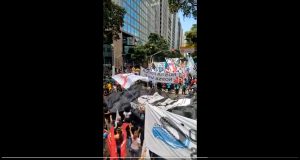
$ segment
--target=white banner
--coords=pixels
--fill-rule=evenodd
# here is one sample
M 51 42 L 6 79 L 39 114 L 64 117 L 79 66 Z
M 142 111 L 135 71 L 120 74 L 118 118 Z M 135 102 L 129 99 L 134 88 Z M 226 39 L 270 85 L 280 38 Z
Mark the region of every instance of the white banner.
M 180 107 L 187 106 L 191 104 L 191 99 L 187 98 L 182 98 L 184 99 L 179 99 L 176 101 L 172 100 L 168 100 L 168 98 L 165 102 L 158 104 L 157 105 L 159 106 L 156 106 L 164 110 L 168 110 L 176 107 Z
M 197 157 L 197 131 L 196 120 L 190 119 L 161 109 L 146 103 L 145 128 L 145 134 L 143 150 L 147 149 L 161 157 L 169 159 L 172 158 L 191 159 Z
M 141 75 L 140 73 L 141 76 L 148 77 L 149 81 L 151 81 L 155 83 L 174 83 L 174 80 L 175 82 L 177 76 L 179 76 L 179 74 L 177 73 L 162 73 L 150 71 L 151 70 L 147 69 L 141 67 L 141 73 L 140 71 Z
M 139 80 L 148 82 L 148 78 L 146 77 L 136 75 L 132 73 L 128 74 L 120 74 L 112 76 L 112 78 L 120 84 L 123 88 L 127 89 L 137 81 Z
M 138 98 L 138 102 L 141 104 L 143 104 L 147 102 L 147 103 L 151 103 L 150 104 L 161 100 L 165 98 L 163 97 L 156 92 L 152 95 L 144 95 Z

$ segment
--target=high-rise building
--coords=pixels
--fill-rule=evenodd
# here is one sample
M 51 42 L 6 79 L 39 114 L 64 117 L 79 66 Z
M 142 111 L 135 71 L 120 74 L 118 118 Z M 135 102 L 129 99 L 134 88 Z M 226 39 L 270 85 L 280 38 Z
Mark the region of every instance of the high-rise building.
M 124 25 L 121 29 L 122 33 L 120 35 L 121 40 L 115 41 L 113 43 L 113 57 L 115 64 L 116 68 L 120 68 L 124 66 L 124 64 L 128 63 L 132 63 L 130 57 L 130 48 L 133 48 L 138 42 L 143 44 L 148 41 L 148 37 L 151 33 L 155 33 L 155 20 L 155 10 L 152 6 L 152 0 L 112 0 L 117 4 L 123 7 L 127 12 L 124 17 Z
M 132 48 L 138 43 L 145 44 L 148 40 L 148 36 L 152 33 L 156 33 L 160 35 L 168 41 L 170 49 L 175 47 L 175 49 L 179 48 L 178 39 L 179 39 L 178 34 L 180 31 L 177 20 L 178 14 L 170 14 L 168 0 L 111 0 L 115 3 L 119 5 L 124 8 L 127 12 L 124 17 L 124 25 L 121 29 L 122 33 L 119 35 L 121 39 L 113 42 L 112 48 L 105 46 L 107 50 L 112 50 L 112 63 L 115 64 L 116 68 L 121 68 L 124 64 L 128 63 L 132 63 L 130 59 L 130 48 Z M 110 55 L 107 52 L 106 55 Z M 108 60 L 105 62 L 109 62 Z
M 177 14 L 175 25 L 176 25 L 175 28 L 175 43 L 174 41 L 175 45 L 174 48 L 177 49 L 179 49 L 181 45 L 182 33 L 182 28 L 181 24 L 180 19 Z
M 173 17 L 169 10 L 169 7 L 168 0 L 152 0 L 152 6 L 155 12 L 155 33 L 159 34 L 160 35 L 165 39 L 168 41 L 170 48 L 172 44 L 173 29 L 173 25 L 172 20 L 173 22 Z
M 179 47 L 183 46 L 183 29 L 181 25 L 180 24 L 181 28 L 180 30 L 180 34 L 179 41 L 180 39 L 179 46 Z

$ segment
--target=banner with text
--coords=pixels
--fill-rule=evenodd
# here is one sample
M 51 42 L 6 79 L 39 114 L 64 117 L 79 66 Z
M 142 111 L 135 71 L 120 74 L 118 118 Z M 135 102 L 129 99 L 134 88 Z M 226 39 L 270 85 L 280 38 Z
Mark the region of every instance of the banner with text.
M 151 70 L 147 69 L 141 67 L 141 73 L 140 71 L 141 75 L 140 73 L 141 76 L 148 77 L 149 81 L 151 81 L 155 83 L 175 83 L 176 77 L 180 76 L 179 75 L 178 73 L 162 73 L 150 71 Z

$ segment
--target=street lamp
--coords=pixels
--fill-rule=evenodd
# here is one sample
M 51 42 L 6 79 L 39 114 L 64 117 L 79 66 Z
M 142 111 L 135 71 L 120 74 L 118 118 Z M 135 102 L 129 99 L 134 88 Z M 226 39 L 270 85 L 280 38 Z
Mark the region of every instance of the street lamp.
M 155 55 L 165 51 L 170 51 L 168 50 L 163 50 L 159 51 L 151 55 L 150 56 L 148 64 L 148 67 L 151 62 L 151 59 L 153 63 L 153 61 L 152 57 Z M 149 57 L 148 55 L 147 58 Z

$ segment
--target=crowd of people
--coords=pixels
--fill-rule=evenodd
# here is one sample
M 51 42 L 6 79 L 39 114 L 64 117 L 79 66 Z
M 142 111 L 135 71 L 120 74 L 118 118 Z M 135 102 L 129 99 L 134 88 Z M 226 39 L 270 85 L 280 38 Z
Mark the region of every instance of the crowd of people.
M 144 107 L 140 107 L 138 108 L 140 116 L 139 117 L 134 115 L 131 107 L 125 107 L 123 112 L 117 113 L 112 113 L 108 110 L 107 106 L 104 105 L 104 129 L 103 138 L 105 141 L 108 137 L 110 131 L 113 130 L 114 134 L 114 138 L 116 142 L 117 155 L 118 157 L 122 157 L 121 152 L 122 143 L 127 142 L 126 147 L 126 157 L 140 157 L 144 138 L 144 123 L 145 111 Z M 104 143 L 104 157 L 111 157 L 110 153 L 108 149 L 107 143 Z M 125 125 L 125 129 L 124 131 L 124 127 Z M 126 134 L 124 133 L 122 132 L 126 132 Z
M 152 88 L 155 87 L 159 90 L 169 92 L 167 93 L 171 93 L 175 91 L 175 94 L 178 95 L 181 88 L 181 93 L 182 95 L 186 95 L 189 93 L 195 93 L 197 89 L 197 78 L 195 77 L 189 76 L 186 78 L 178 78 L 175 83 L 159 83 L 153 84 L 152 81 L 148 82 L 149 83 L 144 83 L 144 86 Z M 103 86 L 104 96 L 108 96 L 110 93 L 115 92 L 122 92 L 123 90 L 123 89 L 120 84 L 119 84 L 111 79 L 110 81 L 107 81 L 103 83 Z
M 109 135 L 113 131 L 113 137 L 116 143 L 116 149 L 118 157 L 122 157 L 122 153 L 125 154 L 122 150 L 122 144 L 126 141 L 126 157 L 139 157 L 145 153 L 141 153 L 144 137 L 144 128 L 145 108 L 142 106 L 138 107 L 138 114 L 140 115 L 133 114 L 133 108 L 129 106 L 124 108 L 124 111 L 117 113 L 111 113 L 105 103 L 104 106 L 104 127 L 103 136 L 104 144 L 103 142 L 104 153 L 104 157 L 111 158 L 111 154 L 109 151 L 109 147 L 107 142 Z M 137 83 L 142 83 L 146 87 L 155 88 L 161 91 L 171 93 L 175 92 L 176 95 L 178 95 L 180 90 L 182 95 L 192 94 L 196 92 L 197 82 L 197 78 L 190 75 L 183 77 L 178 77 L 174 83 L 154 83 L 150 81 L 148 83 L 140 81 Z M 108 96 L 110 94 L 114 92 L 122 92 L 125 90 L 117 82 L 112 79 L 111 75 L 106 75 L 105 80 L 103 84 L 103 92 L 104 96 Z M 124 73 L 131 73 L 134 71 L 140 71 L 137 69 L 126 69 Z M 117 73 L 123 73 L 121 70 Z
M 169 93 L 172 93 L 174 90 L 176 95 L 180 94 L 179 92 L 181 88 L 182 93 L 181 91 L 182 96 L 183 95 L 187 95 L 189 93 L 194 93 L 196 92 L 197 78 L 195 77 L 190 76 L 187 78 L 180 78 L 180 77 L 174 82 L 176 83 L 157 83 L 156 86 L 153 86 L 152 82 L 149 82 L 149 84 L 150 88 L 157 87 L 158 90 L 165 91 Z

